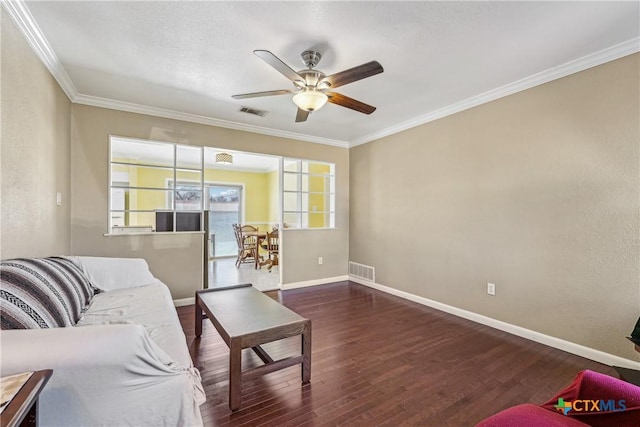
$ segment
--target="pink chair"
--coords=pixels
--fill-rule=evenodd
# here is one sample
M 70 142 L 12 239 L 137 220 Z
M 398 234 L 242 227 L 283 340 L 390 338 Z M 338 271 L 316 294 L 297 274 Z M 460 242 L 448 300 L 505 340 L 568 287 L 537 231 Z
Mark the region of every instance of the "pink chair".
M 568 426 L 619 427 L 640 427 L 640 387 L 610 376 L 589 370 L 585 370 L 578 373 L 573 382 L 548 401 L 541 405 L 523 404 L 502 411 L 480 422 L 476 427 L 545 427 Z

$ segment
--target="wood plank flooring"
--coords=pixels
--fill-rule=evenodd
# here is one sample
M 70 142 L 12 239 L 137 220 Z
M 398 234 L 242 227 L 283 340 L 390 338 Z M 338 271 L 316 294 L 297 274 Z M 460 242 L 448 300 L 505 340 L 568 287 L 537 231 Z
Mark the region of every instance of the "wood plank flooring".
M 178 312 L 195 365 L 200 370 L 207 397 L 201 409 L 205 426 L 312 426 L 335 425 L 378 426 L 472 426 L 487 416 L 513 405 L 527 402 L 540 403 L 549 399 L 582 369 L 589 369 L 616 376 L 610 367 L 481 325 L 351 282 L 340 283 L 267 294 L 303 316 L 311 319 L 313 332 L 311 384 L 301 386 L 299 365 L 243 382 L 241 409 L 233 414 L 228 407 L 228 349 L 208 319 L 204 322 L 202 339 L 196 340 L 194 334 L 194 306 L 179 307 Z M 263 346 L 275 359 L 300 353 L 300 339 L 296 337 Z M 243 369 L 263 364 L 259 358 L 249 349 L 243 352 Z

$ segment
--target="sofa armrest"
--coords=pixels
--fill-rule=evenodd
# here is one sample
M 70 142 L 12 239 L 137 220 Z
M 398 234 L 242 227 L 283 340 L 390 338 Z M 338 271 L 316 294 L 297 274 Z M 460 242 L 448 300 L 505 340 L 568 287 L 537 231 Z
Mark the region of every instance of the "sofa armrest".
M 43 369 L 53 369 L 53 374 L 40 399 L 40 413 L 43 425 L 175 425 L 196 424 L 200 421 L 199 406 L 204 400 L 199 374 L 196 369 L 177 365 L 149 337 L 143 326 L 131 324 L 108 325 L 26 330 L 8 330 L 0 332 L 0 339 L 2 344 L 0 368 L 3 375 Z M 175 414 L 179 419 L 168 419 L 166 414 Z
M 152 275 L 149 269 L 147 262 L 143 259 L 139 258 L 120 258 L 102 257 L 70 256 L 69 259 L 79 266 L 95 288 L 105 291 L 142 286 L 160 281 Z
M 127 369 L 134 368 L 133 372 L 143 374 L 155 374 L 172 371 L 167 367 L 171 362 L 167 355 L 149 339 L 144 326 L 135 324 L 112 324 L 95 326 L 18 330 L 5 330 L 0 332 L 2 347 L 2 357 L 1 364 L 3 375 L 29 370 L 49 368 L 53 369 L 60 368 L 67 370 L 100 369 L 108 370 L 125 368 L 124 364 L 133 361 L 141 367 L 127 366 Z

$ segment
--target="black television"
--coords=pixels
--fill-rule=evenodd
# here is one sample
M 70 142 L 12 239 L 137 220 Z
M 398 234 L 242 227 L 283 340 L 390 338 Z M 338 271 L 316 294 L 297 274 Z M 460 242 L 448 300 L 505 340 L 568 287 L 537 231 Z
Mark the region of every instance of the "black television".
M 176 218 L 176 231 L 201 231 L 201 212 L 179 212 L 178 210 Z M 174 231 L 173 224 L 173 211 L 156 211 L 156 232 L 169 232 Z

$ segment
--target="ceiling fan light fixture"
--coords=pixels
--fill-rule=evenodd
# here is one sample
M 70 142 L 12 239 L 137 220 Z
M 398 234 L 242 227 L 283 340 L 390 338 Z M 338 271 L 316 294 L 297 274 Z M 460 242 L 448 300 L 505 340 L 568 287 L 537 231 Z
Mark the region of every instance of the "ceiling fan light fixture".
M 227 153 L 217 153 L 215 158 L 215 162 L 218 164 L 226 164 L 228 165 L 233 164 L 233 157 L 231 154 Z
M 302 110 L 311 112 L 319 109 L 326 103 L 328 99 L 327 95 L 321 92 L 316 91 L 312 90 L 308 90 L 297 94 L 293 96 L 293 102 Z
M 296 123 L 305 122 L 310 113 L 323 107 L 327 102 L 368 115 L 376 111 L 375 107 L 336 92 L 327 92 L 329 90 L 373 76 L 383 72 L 384 70 L 380 63 L 375 60 L 328 76 L 315 68 L 322 56 L 319 52 L 311 50 L 302 52 L 301 57 L 307 68 L 296 72 L 283 61 L 268 50 L 254 50 L 254 54 L 293 83 L 295 89 L 285 90 L 275 90 L 232 95 L 232 99 L 240 99 L 289 94 L 294 93 L 292 100 L 298 108 L 295 118 Z

